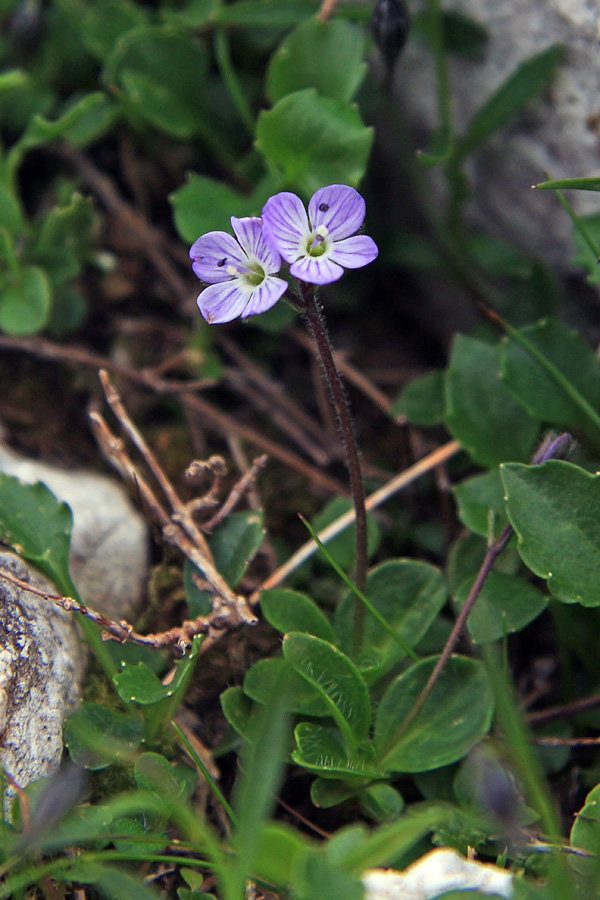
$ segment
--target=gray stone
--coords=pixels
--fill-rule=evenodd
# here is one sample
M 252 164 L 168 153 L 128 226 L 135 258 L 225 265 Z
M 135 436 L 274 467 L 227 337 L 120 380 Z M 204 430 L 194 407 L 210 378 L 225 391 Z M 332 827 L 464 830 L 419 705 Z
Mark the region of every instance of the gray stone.
M 75 614 L 67 614 L 51 602 L 17 587 L 2 577 L 2 569 L 6 569 L 20 579 L 50 593 L 56 593 L 56 588 L 15 555 L 0 552 L 0 764 L 22 788 L 32 781 L 57 772 L 62 754 L 62 728 L 64 718 L 78 703 L 85 656 L 84 647 L 78 635 Z M 65 470 L 21 457 L 0 443 L 0 470 L 29 483 L 41 481 L 60 499 L 69 505 L 73 514 L 70 566 L 72 578 L 85 603 L 113 619 L 130 618 L 142 598 L 148 572 L 148 537 L 146 523 L 133 507 L 121 486 L 106 477 L 90 473 Z
M 46 600 L 15 585 L 1 577 L 2 569 L 41 590 L 55 593 L 55 588 L 13 553 L 0 552 L 0 766 L 22 787 L 35 780 L 56 773 L 62 754 L 62 720 L 77 705 L 84 662 L 84 654 L 73 617 Z
M 144 519 L 134 508 L 123 488 L 109 477 L 83 471 L 68 471 L 38 461 L 25 459 L 0 443 L 0 471 L 15 476 L 28 483 L 42 482 L 62 501 L 68 504 L 73 514 L 73 525 L 70 559 L 71 576 L 84 602 L 103 614 L 115 619 L 130 618 L 142 599 L 148 572 L 148 530 Z
M 555 178 L 597 175 L 600 161 L 600 68 L 598 64 L 600 21 L 598 0 L 446 0 L 444 9 L 458 11 L 479 20 L 490 34 L 483 61 L 472 61 L 452 56 L 450 66 L 454 116 L 460 133 L 482 103 L 521 62 L 557 42 L 564 44 L 565 56 L 549 89 L 531 102 L 510 124 L 492 137 L 471 159 L 468 170 L 473 193 L 468 206 L 471 225 L 511 241 L 524 250 L 567 269 L 573 252 L 571 222 L 552 192 L 533 192 L 530 185 L 544 180 L 547 170 Z M 430 54 L 420 41 L 410 41 L 395 71 L 395 93 L 419 139 L 427 145 L 427 137 L 438 121 L 436 95 Z M 598 195 L 587 192 L 569 192 L 569 199 L 581 215 L 600 211 Z M 410 5 L 412 13 L 423 8 L 423 0 Z

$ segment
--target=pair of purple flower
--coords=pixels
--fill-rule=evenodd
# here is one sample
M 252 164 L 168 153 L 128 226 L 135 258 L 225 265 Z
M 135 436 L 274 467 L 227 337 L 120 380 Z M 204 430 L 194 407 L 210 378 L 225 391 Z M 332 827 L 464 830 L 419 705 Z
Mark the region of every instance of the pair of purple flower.
M 365 215 L 365 201 L 357 191 L 347 185 L 331 185 L 316 191 L 308 205 L 308 215 L 300 198 L 289 192 L 279 193 L 268 200 L 262 211 L 262 217 L 230 218 L 235 237 L 219 231 L 207 233 L 196 240 L 189 251 L 195 274 L 209 285 L 200 294 L 197 301 L 202 315 L 208 323 L 221 323 L 262 313 L 274 306 L 288 288 L 288 282 L 276 276 L 281 267 L 281 257 L 290 267 L 290 274 L 302 282 L 318 285 L 334 282 L 341 277 L 344 268 L 359 268 L 373 261 L 378 254 L 378 248 L 370 237 L 354 234 L 362 226 Z

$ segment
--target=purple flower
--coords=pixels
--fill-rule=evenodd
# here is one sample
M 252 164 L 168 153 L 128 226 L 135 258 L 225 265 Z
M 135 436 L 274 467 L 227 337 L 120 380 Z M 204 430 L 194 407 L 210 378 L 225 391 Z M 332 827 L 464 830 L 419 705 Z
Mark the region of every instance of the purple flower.
M 326 284 L 338 280 L 343 273 L 343 268 L 359 268 L 373 261 L 378 256 L 378 249 L 371 237 L 354 234 L 362 226 L 365 215 L 365 201 L 357 191 L 347 185 L 330 185 L 319 190 L 313 195 L 308 205 L 308 216 L 301 200 L 294 193 L 282 192 L 270 198 L 262 210 L 263 231 L 290 267 L 290 273 L 299 280 L 314 284 Z
M 191 247 L 189 255 L 193 262 L 192 268 L 200 280 L 209 284 L 196 298 L 201 314 L 209 324 L 228 322 L 239 316 L 243 318 L 265 312 L 279 300 L 287 288 L 287 282 L 275 276 L 282 266 L 279 254 L 264 237 L 260 218 L 232 218 L 231 223 L 237 241 L 228 233 L 216 231 L 205 234 L 198 238 Z

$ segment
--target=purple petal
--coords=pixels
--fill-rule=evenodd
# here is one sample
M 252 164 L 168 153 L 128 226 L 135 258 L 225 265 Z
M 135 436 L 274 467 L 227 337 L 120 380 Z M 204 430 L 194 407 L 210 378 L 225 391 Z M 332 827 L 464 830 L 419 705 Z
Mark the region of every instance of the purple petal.
M 231 217 L 232 228 L 241 246 L 248 256 L 256 258 L 263 267 L 267 274 L 277 273 L 281 267 L 281 260 L 278 252 L 266 239 L 263 233 L 262 220 L 256 217 L 239 218 Z
M 231 275 L 227 270 L 228 265 L 233 265 L 237 268 L 241 266 L 245 267 L 247 263 L 246 256 L 240 246 L 232 236 L 224 232 L 215 231 L 203 235 L 195 241 L 190 250 L 190 256 L 194 261 L 192 267 L 198 278 L 210 284 L 217 284 L 230 280 Z
M 352 269 L 358 268 L 368 264 L 374 260 L 378 255 L 378 249 L 373 239 L 365 235 L 357 235 L 334 243 L 330 252 L 330 258 L 335 262 L 347 268 Z
M 210 324 L 228 322 L 241 315 L 248 302 L 250 292 L 242 290 L 234 280 L 226 284 L 213 284 L 203 290 L 197 298 L 198 305 L 203 318 Z
M 310 233 L 310 229 L 306 212 L 301 200 L 295 194 L 288 192 L 281 192 L 270 198 L 265 205 L 262 212 L 263 228 L 267 238 L 276 248 L 286 262 L 290 263 L 295 261 L 301 254 L 300 246 L 302 239 Z
M 299 260 L 290 266 L 290 273 L 296 278 L 310 284 L 327 284 L 337 280 L 343 275 L 343 268 L 335 263 L 328 257 L 323 256 L 316 258 L 307 256 Z
M 320 225 L 325 226 L 334 241 L 346 238 L 354 234 L 363 224 L 366 209 L 364 198 L 354 189 L 345 185 L 330 185 L 317 191 L 310 200 L 308 208 L 310 221 L 314 230 Z
M 268 277 L 262 285 L 253 291 L 252 296 L 242 314 L 242 318 L 262 313 L 274 306 L 284 293 L 288 286 L 287 282 L 282 279 L 274 277 Z

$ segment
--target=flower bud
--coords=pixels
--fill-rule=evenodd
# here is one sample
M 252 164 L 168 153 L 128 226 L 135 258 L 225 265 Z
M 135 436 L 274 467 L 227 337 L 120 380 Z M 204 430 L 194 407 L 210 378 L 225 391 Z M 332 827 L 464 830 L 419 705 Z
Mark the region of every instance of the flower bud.
M 410 20 L 407 8 L 402 0 L 376 0 L 371 20 L 371 31 L 385 61 L 387 68 L 391 71 L 406 42 L 408 36 Z

